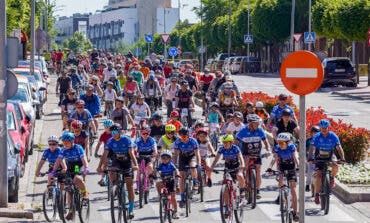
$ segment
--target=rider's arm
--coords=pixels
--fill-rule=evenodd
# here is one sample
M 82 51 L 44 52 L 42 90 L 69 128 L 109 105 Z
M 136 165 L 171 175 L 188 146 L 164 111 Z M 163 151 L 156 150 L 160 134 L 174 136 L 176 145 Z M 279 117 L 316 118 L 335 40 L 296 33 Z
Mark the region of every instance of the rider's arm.
M 310 145 L 308 155 L 308 159 L 311 159 L 312 158 L 312 154 L 316 148 L 315 147 L 314 145 Z
M 72 81 L 73 80 L 69 79 L 69 84 L 68 82 L 69 88 L 70 89 L 72 89 Z
M 134 153 L 134 151 L 135 150 L 131 149 L 129 150 L 129 154 L 131 158 L 131 160 L 133 164 L 133 166 L 138 166 L 138 163 L 136 157 Z
M 270 147 L 268 142 L 266 138 L 263 140 L 263 141 L 266 151 L 270 152 Z
M 42 159 L 42 161 L 41 159 L 36 169 L 35 174 L 37 176 L 39 176 L 40 172 L 40 171 L 42 167 L 45 162 L 46 161 Z
M 219 154 L 218 152 L 211 166 L 211 169 L 214 169 L 215 166 L 219 160 L 221 156 L 220 152 Z
M 85 142 L 83 143 L 85 143 L 85 147 L 86 155 L 90 154 L 90 149 L 89 136 L 85 138 Z
M 298 153 L 296 150 L 293 154 L 293 158 L 297 168 L 298 166 L 299 168 L 299 162 Z
M 87 154 L 87 152 L 81 159 L 82 162 L 85 169 L 89 168 L 88 167 Z
M 199 149 L 195 149 L 194 152 L 196 157 L 197 163 L 197 165 L 200 165 L 201 163 L 201 159 Z
M 108 155 L 109 151 L 108 150 L 104 150 L 102 157 L 100 160 L 98 167 L 99 165 L 99 167 L 103 166 L 107 166 L 108 162 Z
M 95 150 L 94 155 L 97 155 L 99 150 L 102 143 L 103 142 L 99 140 L 96 146 Z
M 190 97 L 190 102 L 191 108 L 195 108 L 195 105 L 193 96 Z
M 56 88 L 55 91 L 57 95 L 59 92 L 59 86 L 60 82 L 59 79 L 60 81 L 59 77 L 56 84 Z
M 244 168 L 245 166 L 244 159 L 241 152 L 240 154 L 239 152 L 238 157 L 240 164 L 240 168 Z
M 343 149 L 341 146 L 342 145 L 338 145 L 334 148 L 338 151 L 340 158 L 340 159 L 344 161 L 345 159 L 345 157 Z
M 174 151 L 174 164 L 177 165 L 178 163 L 179 155 L 180 151 L 179 150 L 175 148 Z
M 208 144 L 207 148 L 208 146 L 208 150 L 212 155 L 216 155 L 214 148 L 210 142 L 206 143 Z
M 221 123 L 224 123 L 225 121 L 225 120 L 222 114 L 219 110 L 217 110 L 218 114 L 218 116 L 221 120 Z
M 92 120 L 93 121 L 89 121 L 89 125 L 92 129 L 94 136 L 97 132 L 96 127 L 94 121 Z

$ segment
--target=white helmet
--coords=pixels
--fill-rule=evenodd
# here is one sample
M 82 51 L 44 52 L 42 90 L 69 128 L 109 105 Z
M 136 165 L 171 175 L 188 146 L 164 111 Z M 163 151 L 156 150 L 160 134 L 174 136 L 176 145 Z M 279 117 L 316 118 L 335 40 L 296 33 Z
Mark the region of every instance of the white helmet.
M 48 142 L 54 142 L 58 143 L 59 142 L 59 138 L 56 136 L 53 135 L 48 138 Z
M 290 133 L 282 132 L 284 133 L 280 133 L 277 137 L 277 141 L 284 141 L 286 142 L 291 140 L 291 135 Z
M 256 103 L 256 108 L 263 108 L 264 106 L 263 102 L 259 101 L 257 102 Z

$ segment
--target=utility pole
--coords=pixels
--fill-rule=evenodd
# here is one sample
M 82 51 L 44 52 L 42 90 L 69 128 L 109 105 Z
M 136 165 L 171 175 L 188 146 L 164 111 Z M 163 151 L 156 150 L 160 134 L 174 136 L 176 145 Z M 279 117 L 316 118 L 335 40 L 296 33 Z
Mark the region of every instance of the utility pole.
M 309 6 L 308 10 L 309 10 L 308 27 L 308 31 L 310 34 L 312 30 L 311 19 L 311 12 L 312 4 L 312 0 L 309 0 Z M 310 51 L 312 50 L 312 46 L 311 43 L 308 43 L 308 50 Z
M 6 0 L 2 0 L 4 1 L 0 1 L 0 16 L 1 14 L 0 23 L 0 87 L 1 85 L 0 94 L 0 152 L 1 155 L 0 160 L 0 167 L 2 171 L 0 175 L 0 207 L 7 207 L 8 203 L 8 180 L 7 171 L 8 167 L 7 158 L 8 154 L 7 153 L 7 130 L 6 117 L 7 95 L 7 89 L 5 88 L 6 78 L 6 66 L 7 62 L 6 55 L 6 46 L 7 42 L 6 37 L 7 39 L 6 30 Z
M 204 63 L 204 47 L 203 32 L 203 17 L 201 13 L 201 26 L 200 30 L 201 38 L 200 36 L 201 43 L 201 47 L 202 49 L 200 53 L 201 53 L 200 67 L 200 71 L 201 71 L 205 70 L 203 69 Z M 203 8 L 203 4 L 202 1 L 200 1 L 201 5 L 201 12 Z
M 248 66 L 251 64 L 249 64 L 250 54 L 250 44 L 248 41 L 247 46 L 247 62 L 246 73 L 250 73 L 249 72 Z M 247 8 L 248 12 L 247 21 L 248 22 L 247 27 L 247 34 L 250 35 L 250 10 L 249 6 L 250 8 L 249 0 L 248 1 L 248 10 Z
M 229 5 L 228 14 L 228 57 L 232 56 L 231 55 L 231 0 L 228 0 L 228 7 Z
M 180 12 L 181 4 L 180 0 L 178 0 L 178 27 L 179 31 L 178 33 L 179 37 L 179 41 L 178 46 L 181 47 L 181 36 L 180 27 L 181 21 Z
M 294 33 L 294 29 L 295 13 L 295 0 L 292 0 L 291 16 L 291 20 L 290 35 L 290 51 L 292 52 L 294 49 L 294 36 L 293 38 Z
M 30 69 L 31 75 L 34 75 L 34 71 L 35 55 L 35 0 L 31 0 L 31 47 L 30 64 Z
M 163 15 L 164 13 L 163 17 L 164 21 L 163 23 L 164 29 L 164 34 L 166 34 L 166 10 L 164 6 L 163 9 Z M 168 44 L 164 43 L 164 59 L 167 59 L 168 55 L 167 57 L 167 45 Z

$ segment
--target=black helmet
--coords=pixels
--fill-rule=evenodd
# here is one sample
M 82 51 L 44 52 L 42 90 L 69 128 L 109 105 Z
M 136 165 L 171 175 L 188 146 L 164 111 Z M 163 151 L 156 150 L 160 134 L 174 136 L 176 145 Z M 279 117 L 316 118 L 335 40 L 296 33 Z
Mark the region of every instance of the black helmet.
M 183 80 L 182 82 L 181 80 L 181 85 L 184 85 L 188 86 L 189 84 L 187 81 Z
M 252 107 L 253 109 L 254 105 L 252 102 L 247 102 L 246 105 L 246 107 Z
M 120 124 L 116 123 L 115 123 L 110 127 L 110 131 L 121 130 L 122 128 Z
M 179 135 L 189 135 L 189 129 L 185 127 L 181 128 L 179 131 Z
M 156 113 L 155 112 L 152 116 L 152 119 L 155 120 L 162 120 L 163 118 L 164 117 Z
M 291 116 L 291 110 L 286 108 L 286 110 L 285 108 L 282 112 L 282 116 Z
M 320 128 L 317 126 L 312 126 L 310 130 L 310 132 L 320 132 Z

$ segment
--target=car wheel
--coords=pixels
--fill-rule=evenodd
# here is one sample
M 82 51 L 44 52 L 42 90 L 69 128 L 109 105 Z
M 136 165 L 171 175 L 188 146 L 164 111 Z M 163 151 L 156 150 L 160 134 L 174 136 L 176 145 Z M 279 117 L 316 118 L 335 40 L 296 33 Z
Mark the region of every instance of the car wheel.
M 18 201 L 19 195 L 18 197 L 19 185 L 19 178 L 18 176 L 14 176 L 9 182 L 9 186 L 8 193 L 9 191 L 8 198 L 9 202 L 13 203 L 17 203 Z
M 23 161 L 20 166 L 20 173 L 19 173 L 21 178 L 22 177 L 23 177 L 25 173 L 25 166 L 26 164 L 25 163 L 27 162 Z
M 41 119 L 42 115 L 42 109 L 39 105 L 36 110 L 36 119 Z

